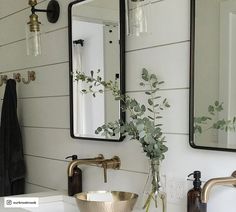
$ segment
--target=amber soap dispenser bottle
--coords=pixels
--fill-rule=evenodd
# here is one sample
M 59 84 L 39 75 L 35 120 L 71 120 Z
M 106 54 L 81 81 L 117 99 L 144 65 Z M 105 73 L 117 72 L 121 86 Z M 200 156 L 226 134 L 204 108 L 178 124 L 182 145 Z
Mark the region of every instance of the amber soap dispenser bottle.
M 74 194 L 82 192 L 82 170 L 80 169 L 76 166 L 73 170 L 73 174 L 72 177 L 68 177 L 68 195 L 71 196 L 76 195 Z M 72 158 L 72 160 L 77 160 L 77 155 L 71 155 L 73 156 L 69 156 L 65 159 Z
M 206 208 L 205 204 L 202 204 L 201 201 L 201 185 L 202 183 L 200 179 L 201 177 L 201 172 L 199 171 L 194 171 L 194 172 L 187 176 L 189 177 L 193 175 L 194 180 L 193 183 L 193 187 L 192 189 L 188 191 L 187 198 L 187 212 L 206 212 Z

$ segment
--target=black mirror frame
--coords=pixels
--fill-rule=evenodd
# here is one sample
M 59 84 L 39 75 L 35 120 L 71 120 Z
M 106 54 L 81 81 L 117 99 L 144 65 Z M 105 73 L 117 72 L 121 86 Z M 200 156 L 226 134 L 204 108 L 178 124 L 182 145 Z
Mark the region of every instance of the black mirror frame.
M 189 102 L 189 143 L 191 147 L 197 149 L 210 150 L 219 151 L 236 152 L 236 149 L 211 147 L 203 146 L 199 146 L 194 143 L 194 64 L 195 60 L 194 56 L 195 42 L 195 12 L 196 6 L 195 8 L 196 0 L 190 0 L 190 5 L 191 3 L 190 10 L 191 10 L 190 13 L 190 83 Z
M 91 140 L 102 141 L 115 142 L 119 142 L 123 141 L 125 137 L 121 135 L 119 139 L 110 139 L 83 137 L 77 137 L 74 135 L 73 128 L 74 125 L 73 122 L 73 77 L 72 73 L 73 69 L 72 45 L 72 9 L 73 5 L 87 0 L 77 0 L 72 2 L 71 2 L 68 7 L 68 29 L 69 51 L 69 79 L 70 101 L 70 134 L 72 138 L 78 139 Z M 126 34 L 125 30 L 126 24 L 125 9 L 125 1 L 123 0 L 119 0 L 120 20 L 120 89 L 122 94 L 125 94 L 125 65 L 126 67 L 125 58 L 125 38 Z M 125 111 L 124 113 L 120 107 L 120 120 L 124 121 L 125 123 L 126 117 Z M 121 101 L 120 104 L 122 104 Z

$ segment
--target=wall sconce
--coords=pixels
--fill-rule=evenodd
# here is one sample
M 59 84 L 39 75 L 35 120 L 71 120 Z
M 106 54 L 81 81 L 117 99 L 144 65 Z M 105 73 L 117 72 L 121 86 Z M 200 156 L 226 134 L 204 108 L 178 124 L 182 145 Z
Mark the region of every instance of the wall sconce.
M 127 34 L 130 35 L 139 36 L 145 34 L 150 33 L 150 27 L 147 25 L 150 23 L 151 9 L 151 0 L 126 0 L 126 6 L 127 14 L 126 12 L 127 22 Z
M 55 0 L 51 0 L 48 4 L 47 9 L 36 9 L 35 7 L 37 4 L 37 0 L 29 0 L 29 5 L 31 6 L 31 10 L 32 14 L 29 16 L 30 20 L 27 24 L 26 31 L 26 39 L 27 51 L 27 55 L 31 55 L 36 56 L 41 55 L 41 23 L 38 19 L 38 14 L 37 16 L 36 12 L 43 12 L 47 13 L 47 18 L 50 23 L 56 23 L 59 17 L 60 13 L 60 8 L 59 3 Z

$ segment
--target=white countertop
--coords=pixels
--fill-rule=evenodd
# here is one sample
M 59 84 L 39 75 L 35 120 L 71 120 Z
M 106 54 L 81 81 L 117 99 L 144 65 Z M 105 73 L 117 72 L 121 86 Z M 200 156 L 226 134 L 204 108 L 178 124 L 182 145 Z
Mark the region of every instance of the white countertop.
M 61 210 L 60 211 L 71 212 L 79 211 L 77 207 L 76 202 L 74 197 L 69 197 L 65 191 L 52 191 L 48 192 L 45 192 L 28 194 L 15 196 L 13 197 L 38 197 L 39 199 L 39 207 L 34 209 L 34 210 L 29 209 L 15 208 L 17 209 L 9 208 L 4 208 L 4 197 L 1 197 L 0 200 L 0 212 L 27 212 L 31 211 L 40 212 L 48 212 L 40 209 L 40 204 L 42 208 L 43 207 L 50 204 L 54 207 L 53 204 L 55 204 L 55 211 L 52 211 L 52 207 L 51 209 L 50 207 L 48 211 L 53 212 L 58 212 L 59 210 L 56 208 L 59 204 L 57 203 L 63 203 L 63 200 L 67 204 L 69 209 L 63 210 L 65 209 Z M 132 212 L 141 212 L 141 210 L 135 210 Z
M 62 195 L 66 195 L 66 192 L 60 191 L 49 191 L 51 192 L 46 192 L 34 193 L 21 195 L 13 196 L 11 197 L 36 197 L 40 198 L 39 203 L 40 204 L 44 198 L 45 197 L 49 197 Z M 0 212 L 24 212 L 28 211 L 26 209 L 16 208 L 15 209 L 11 208 L 10 209 L 8 208 L 4 208 L 4 197 L 0 197 Z

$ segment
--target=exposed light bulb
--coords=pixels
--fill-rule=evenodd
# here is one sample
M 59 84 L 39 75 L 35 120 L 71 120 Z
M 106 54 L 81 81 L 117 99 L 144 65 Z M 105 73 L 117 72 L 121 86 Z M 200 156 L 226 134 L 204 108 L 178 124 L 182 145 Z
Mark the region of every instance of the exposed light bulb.
M 148 26 L 149 22 L 148 20 L 151 12 L 150 8 L 151 2 L 150 0 L 128 0 L 129 5 L 128 8 L 128 34 L 131 35 L 139 36 L 143 34 L 146 34 L 150 32 L 150 30 Z
M 29 55 L 36 56 L 41 55 L 41 38 L 40 27 L 41 23 L 38 20 L 38 16 L 35 14 L 31 14 L 30 16 L 30 20 L 27 24 L 26 31 L 26 37 L 27 55 Z

